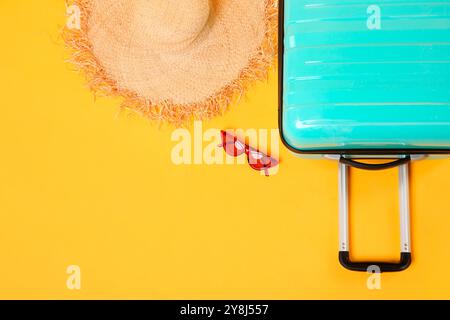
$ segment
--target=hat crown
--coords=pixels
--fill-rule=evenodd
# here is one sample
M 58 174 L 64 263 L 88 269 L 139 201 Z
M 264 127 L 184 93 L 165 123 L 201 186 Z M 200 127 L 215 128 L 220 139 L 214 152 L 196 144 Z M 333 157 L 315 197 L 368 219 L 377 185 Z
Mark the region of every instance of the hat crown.
M 79 53 L 74 60 L 89 76 L 93 75 L 92 86 L 108 94 L 123 96 L 129 102 L 128 107 L 146 113 L 150 113 L 155 117 L 170 118 L 175 120 L 189 117 L 206 118 L 223 112 L 226 106 L 245 89 L 244 83 L 251 78 L 265 74 L 265 70 L 272 58 L 275 47 L 271 38 L 276 32 L 276 0 L 73 0 L 83 11 L 83 28 L 76 32 L 68 31 L 73 36 L 68 43 Z
M 155 45 L 159 45 L 165 47 L 178 46 L 191 43 L 202 31 L 205 27 L 210 15 L 211 6 L 210 5 L 210 0 L 139 0 L 135 2 L 135 23 L 140 24 L 140 30 L 143 30 L 145 36 L 151 39 Z

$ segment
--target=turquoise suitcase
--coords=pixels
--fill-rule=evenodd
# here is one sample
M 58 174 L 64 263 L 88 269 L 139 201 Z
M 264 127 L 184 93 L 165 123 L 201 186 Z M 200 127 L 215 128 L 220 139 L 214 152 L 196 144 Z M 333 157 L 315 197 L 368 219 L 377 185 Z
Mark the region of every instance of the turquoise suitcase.
M 380 271 L 400 271 L 409 267 L 411 260 L 409 225 L 408 172 L 409 162 L 429 155 L 450 153 L 450 2 L 442 0 L 424 1 L 394 0 L 280 0 L 279 69 L 279 124 L 282 141 L 292 151 L 299 154 L 315 154 L 339 160 L 340 202 L 340 246 L 339 259 L 342 265 L 350 270 L 363 271 L 373 268 Z M 378 170 L 399 167 L 400 190 L 401 248 L 400 262 L 395 263 L 371 262 L 354 262 L 350 259 L 348 229 L 348 183 L 347 172 L 349 167 L 372 170 Z M 382 158 L 389 162 L 379 164 L 368 164 L 365 159 Z

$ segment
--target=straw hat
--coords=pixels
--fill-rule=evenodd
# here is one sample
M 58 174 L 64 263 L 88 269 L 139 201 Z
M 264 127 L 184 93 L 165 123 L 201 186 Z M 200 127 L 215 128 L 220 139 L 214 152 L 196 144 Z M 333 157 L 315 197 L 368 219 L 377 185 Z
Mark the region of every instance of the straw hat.
M 137 111 L 152 119 L 163 120 L 180 125 L 191 119 L 207 119 L 222 113 L 233 100 L 241 95 L 251 81 L 265 78 L 276 54 L 277 0 L 73 0 L 68 3 L 78 5 L 81 13 L 81 29 L 65 28 L 64 37 L 67 44 L 73 49 L 72 62 L 86 74 L 91 89 L 104 94 L 124 97 L 123 107 Z

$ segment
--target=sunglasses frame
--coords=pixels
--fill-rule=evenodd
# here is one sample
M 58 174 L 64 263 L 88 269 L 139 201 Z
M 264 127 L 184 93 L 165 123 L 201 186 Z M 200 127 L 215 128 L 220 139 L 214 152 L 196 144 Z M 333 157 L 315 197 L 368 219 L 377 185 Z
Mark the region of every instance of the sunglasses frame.
M 267 177 L 270 176 L 269 169 L 276 167 L 279 163 L 279 161 L 259 150 L 252 147 L 246 143 L 242 141 L 237 137 L 229 132 L 225 130 L 221 130 L 221 137 L 222 141 L 221 146 L 228 155 L 235 157 L 241 156 L 245 153 L 247 157 L 247 161 L 251 168 L 257 171 L 263 171 Z M 232 143 L 233 145 L 233 152 L 232 155 L 227 147 Z M 238 143 L 243 147 L 237 153 L 236 143 Z M 252 156 L 252 154 L 258 154 L 259 158 Z M 265 162 L 260 161 L 261 159 L 265 159 Z

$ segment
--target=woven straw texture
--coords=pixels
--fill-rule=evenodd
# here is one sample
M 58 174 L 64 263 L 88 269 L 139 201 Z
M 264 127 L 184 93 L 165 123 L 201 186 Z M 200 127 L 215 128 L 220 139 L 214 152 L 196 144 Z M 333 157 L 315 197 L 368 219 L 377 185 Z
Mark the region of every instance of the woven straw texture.
M 70 61 L 87 76 L 89 87 L 98 94 L 123 97 L 122 108 L 136 111 L 152 119 L 182 125 L 193 119 L 209 119 L 223 113 L 233 101 L 240 98 L 252 81 L 265 79 L 276 54 L 277 14 L 277 0 L 72 0 L 67 5 L 77 5 L 81 14 L 81 29 L 65 28 L 63 36 L 72 53 Z

